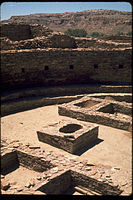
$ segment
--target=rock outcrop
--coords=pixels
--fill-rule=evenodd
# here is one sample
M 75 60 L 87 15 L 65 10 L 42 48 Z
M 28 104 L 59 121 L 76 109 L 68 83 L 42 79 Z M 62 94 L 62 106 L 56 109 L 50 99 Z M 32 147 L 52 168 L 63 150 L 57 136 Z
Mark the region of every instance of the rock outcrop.
M 63 32 L 67 30 L 68 28 L 75 29 L 84 29 L 90 34 L 93 32 L 97 32 L 109 35 L 116 34 L 119 32 L 123 32 L 125 34 L 131 31 L 132 27 L 132 13 L 130 12 L 111 10 L 104 10 L 100 9 L 102 10 L 90 10 L 79 12 L 72 12 L 49 14 L 43 13 L 45 14 L 35 14 L 20 16 L 13 16 L 8 20 L 2 21 L 5 22 L 23 22 L 29 24 L 37 24 L 44 25 L 55 31 L 59 31 Z

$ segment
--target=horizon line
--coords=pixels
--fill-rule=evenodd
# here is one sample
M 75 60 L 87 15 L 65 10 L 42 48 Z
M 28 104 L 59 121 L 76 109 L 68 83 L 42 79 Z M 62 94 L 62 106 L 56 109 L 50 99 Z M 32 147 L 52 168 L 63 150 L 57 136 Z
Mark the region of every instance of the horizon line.
M 90 10 L 86 10 L 71 12 L 72 11 L 68 12 L 70 11 L 66 12 L 57 12 L 53 13 L 55 12 L 41 13 L 35 13 L 20 15 L 22 14 L 18 15 L 12 15 L 10 18 L 1 20 L 1 21 L 5 21 L 10 19 L 11 17 L 26 16 L 32 15 L 45 14 L 57 14 L 72 13 L 78 13 L 90 11 L 98 11 L 103 10 L 110 11 L 125 12 L 132 13 L 132 11 L 122 11 L 115 9 L 88 9 Z

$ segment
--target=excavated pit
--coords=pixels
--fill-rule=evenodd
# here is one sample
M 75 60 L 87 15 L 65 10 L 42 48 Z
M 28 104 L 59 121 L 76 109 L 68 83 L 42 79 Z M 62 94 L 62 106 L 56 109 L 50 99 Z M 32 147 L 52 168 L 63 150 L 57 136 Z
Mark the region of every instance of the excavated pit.
M 94 101 L 90 100 L 88 101 L 84 101 L 80 103 L 75 104 L 75 105 L 80 107 L 83 108 L 89 108 L 99 103 L 99 101 Z
M 65 126 L 64 126 L 58 130 L 61 132 L 64 133 L 72 133 L 82 128 L 82 126 L 77 124 L 69 124 Z
M 122 191 L 117 188 L 105 183 L 99 181 L 92 178 L 88 177 L 84 175 L 71 170 L 69 170 L 62 173 L 60 174 L 51 180 L 47 183 L 41 184 L 41 187 L 39 187 L 36 189 L 46 194 L 56 194 L 75 195 L 78 191 L 78 194 L 89 195 L 119 195 Z
M 130 103 L 124 102 L 120 102 L 112 100 L 100 99 L 95 98 L 86 96 L 78 100 L 73 101 L 69 103 L 63 104 L 58 106 L 58 111 L 59 115 L 65 116 L 88 122 L 90 122 L 104 125 L 116 128 L 125 130 L 129 130 L 129 129 L 132 124 L 132 108 Z M 86 102 L 91 102 L 92 100 L 93 104 L 88 110 L 85 106 Z
M 52 164 L 51 165 L 51 161 L 47 161 L 44 159 L 37 156 L 31 155 L 25 152 L 21 151 L 16 151 L 8 150 L 8 152 L 5 151 L 2 155 L 1 160 L 1 176 L 2 174 L 5 178 L 5 180 L 10 180 L 10 185 L 7 186 L 9 187 L 2 186 L 2 189 L 6 191 L 7 190 L 10 188 L 12 189 L 16 189 L 17 187 L 17 191 L 21 191 L 23 187 L 28 188 L 33 187 L 35 184 L 35 179 L 37 179 L 40 175 L 40 173 L 42 173 L 56 166 Z

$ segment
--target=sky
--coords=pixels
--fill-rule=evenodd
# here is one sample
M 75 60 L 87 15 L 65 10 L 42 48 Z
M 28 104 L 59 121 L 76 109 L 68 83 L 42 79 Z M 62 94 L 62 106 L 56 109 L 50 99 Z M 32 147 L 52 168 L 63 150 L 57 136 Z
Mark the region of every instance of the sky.
M 25 15 L 41 13 L 54 13 L 73 12 L 78 12 L 86 10 L 105 9 L 113 10 L 126 11 L 132 12 L 132 7 L 130 3 L 126 2 L 122 1 L 124 2 L 6 2 L 2 3 L 0 7 L 1 11 L 1 20 L 5 20 L 10 18 L 12 16 Z

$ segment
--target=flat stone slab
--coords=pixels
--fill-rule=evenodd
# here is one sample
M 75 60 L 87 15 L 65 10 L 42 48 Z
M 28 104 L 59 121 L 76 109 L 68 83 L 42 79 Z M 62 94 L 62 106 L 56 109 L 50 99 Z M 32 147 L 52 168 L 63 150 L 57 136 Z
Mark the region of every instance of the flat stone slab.
M 115 128 L 122 129 L 128 131 L 132 125 L 132 116 L 131 118 L 132 112 L 132 107 L 130 103 L 124 102 L 120 102 L 109 99 L 105 99 L 95 98 L 86 96 L 78 100 L 72 101 L 73 102 L 63 104 L 58 106 L 58 111 L 59 115 L 67 116 L 79 120 L 90 122 L 94 123 L 101 124 Z
M 86 125 L 85 123 L 77 121 L 76 119 L 76 121 L 72 119 L 73 120 L 63 120 L 58 123 L 51 124 L 42 128 L 42 130 L 38 131 L 37 132 L 38 137 L 39 141 L 47 143 L 58 148 L 60 148 L 73 154 L 74 153 L 75 153 L 84 147 L 91 144 L 91 143 L 97 139 L 98 135 L 98 129 L 99 127 L 95 125 Z

